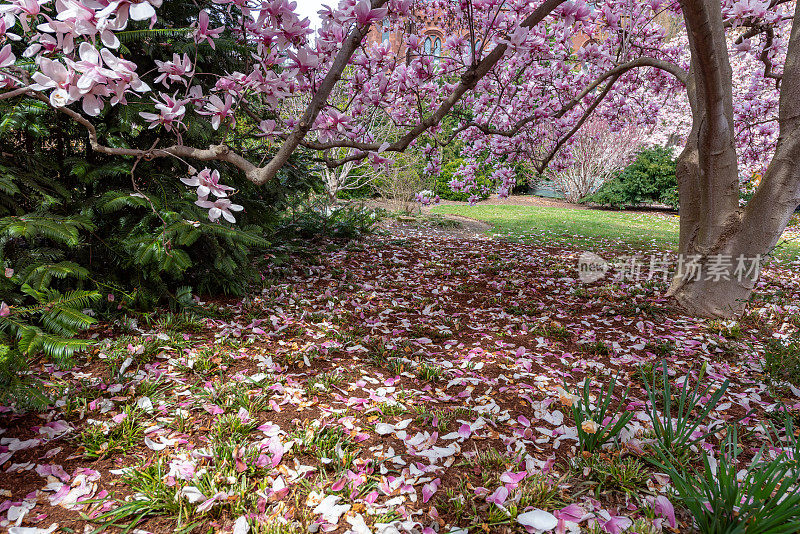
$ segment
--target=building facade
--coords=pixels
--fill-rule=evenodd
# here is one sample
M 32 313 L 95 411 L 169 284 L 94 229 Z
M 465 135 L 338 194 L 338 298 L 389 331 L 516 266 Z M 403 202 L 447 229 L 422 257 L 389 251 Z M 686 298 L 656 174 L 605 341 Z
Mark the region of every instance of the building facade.
M 447 28 L 446 17 L 441 13 L 437 13 L 431 17 L 416 15 L 407 21 L 405 31 L 395 28 L 391 28 L 388 21 L 374 26 L 367 37 L 367 43 L 372 44 L 383 42 L 388 42 L 392 50 L 398 57 L 407 54 L 404 38 L 408 35 L 417 34 L 422 40 L 422 47 L 425 53 L 437 56 L 442 53 L 444 43 L 453 30 Z M 579 33 L 572 37 L 574 51 L 595 40 L 582 33 Z M 479 49 L 480 40 L 476 44 Z

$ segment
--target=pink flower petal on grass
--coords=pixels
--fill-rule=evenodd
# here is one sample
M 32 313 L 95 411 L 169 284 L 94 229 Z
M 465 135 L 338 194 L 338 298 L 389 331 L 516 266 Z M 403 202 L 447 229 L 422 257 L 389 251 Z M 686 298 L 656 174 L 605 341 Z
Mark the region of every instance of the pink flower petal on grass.
M 427 503 L 435 493 L 438 489 L 438 488 L 441 483 L 441 479 L 438 478 L 423 486 L 422 491 L 423 499 L 423 503 Z
M 620 534 L 628 528 L 633 524 L 629 518 L 621 516 L 611 516 L 611 518 L 600 526 L 604 530 L 602 531 L 612 534 Z
M 570 505 L 565 507 L 558 511 L 554 514 L 557 518 L 576 523 L 580 522 L 583 518 L 586 512 L 579 506 L 575 504 Z
M 508 484 L 517 484 L 524 479 L 528 475 L 527 471 L 515 472 L 510 472 L 510 471 L 502 474 L 500 478 L 501 482 Z
M 654 499 L 653 510 L 655 514 L 666 519 L 672 529 L 676 528 L 676 520 L 674 508 L 671 502 L 663 495 L 660 495 Z
M 214 404 L 213 404 L 208 403 L 203 405 L 203 407 L 206 411 L 212 415 L 220 415 L 224 413 L 224 409 Z
M 489 496 L 486 498 L 487 502 L 495 504 L 499 506 L 503 506 L 508 498 L 509 494 L 508 489 L 504 486 L 500 486 Z

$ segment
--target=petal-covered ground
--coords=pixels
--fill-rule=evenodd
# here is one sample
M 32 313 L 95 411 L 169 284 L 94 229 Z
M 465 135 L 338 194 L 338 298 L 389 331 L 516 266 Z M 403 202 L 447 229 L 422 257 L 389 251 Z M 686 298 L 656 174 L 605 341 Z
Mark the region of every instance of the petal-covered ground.
M 0 407 L 0 526 L 20 534 L 51 531 L 88 532 L 105 525 L 107 531 L 171 532 L 178 528 L 199 532 L 448 532 L 459 529 L 493 532 L 550 530 L 608 532 L 687 532 L 692 522 L 669 492 L 669 479 L 645 460 L 652 435 L 643 377 L 654 377 L 659 361 L 666 360 L 674 384 L 702 375 L 703 386 L 731 384 L 707 421 L 712 435 L 696 444 L 697 451 L 715 452 L 727 423 L 745 415 L 738 440 L 750 454 L 765 442 L 764 425 L 785 407 L 800 414 L 800 390 L 768 377 L 763 370 L 765 342 L 794 334 L 799 323 L 797 275 L 777 266 L 766 269 L 756 302 L 740 322 L 711 322 L 683 317 L 659 298 L 666 286 L 660 281 L 582 284 L 577 280 L 577 258 L 582 251 L 547 247 L 545 235 L 526 244 L 487 240 L 413 225 L 344 246 L 324 246 L 267 274 L 262 294 L 234 304 L 204 304 L 208 319 L 164 314 L 159 322 L 94 330 L 99 345 L 71 371 L 35 367 L 59 402 L 45 414 L 20 413 Z M 633 415 L 625 430 L 600 453 L 581 453 L 571 407 L 581 386 L 604 387 L 616 376 L 615 406 Z M 596 242 L 595 251 L 610 257 L 632 252 L 619 244 Z

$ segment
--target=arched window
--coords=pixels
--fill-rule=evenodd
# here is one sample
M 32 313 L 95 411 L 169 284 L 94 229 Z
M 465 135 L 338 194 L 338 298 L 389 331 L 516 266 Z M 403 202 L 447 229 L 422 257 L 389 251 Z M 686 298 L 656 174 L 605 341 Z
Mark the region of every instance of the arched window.
M 438 57 L 437 58 L 441 56 L 442 48 L 442 42 L 440 38 L 439 37 L 435 37 L 433 43 L 433 49 L 432 51 L 434 56 Z
M 431 54 L 433 45 L 431 37 L 427 37 L 424 42 L 424 51 L 426 55 L 430 55 Z
M 390 24 L 388 20 L 387 20 L 383 22 L 383 26 L 382 41 L 385 42 L 390 41 L 391 34 L 390 29 Z

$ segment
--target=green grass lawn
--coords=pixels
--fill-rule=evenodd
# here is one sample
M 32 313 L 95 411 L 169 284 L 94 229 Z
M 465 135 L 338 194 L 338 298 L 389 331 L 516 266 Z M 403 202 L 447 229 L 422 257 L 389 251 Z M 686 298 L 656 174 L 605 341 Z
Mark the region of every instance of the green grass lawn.
M 484 221 L 493 225 L 491 234 L 510 239 L 547 243 L 558 246 L 569 246 L 592 250 L 596 247 L 608 248 L 609 244 L 623 250 L 656 249 L 675 252 L 678 244 L 679 218 L 676 214 L 657 212 L 638 212 L 508 205 L 446 205 L 433 208 L 432 213 L 458 215 Z M 800 255 L 800 244 L 786 242 L 775 255 L 782 259 L 797 259 Z

